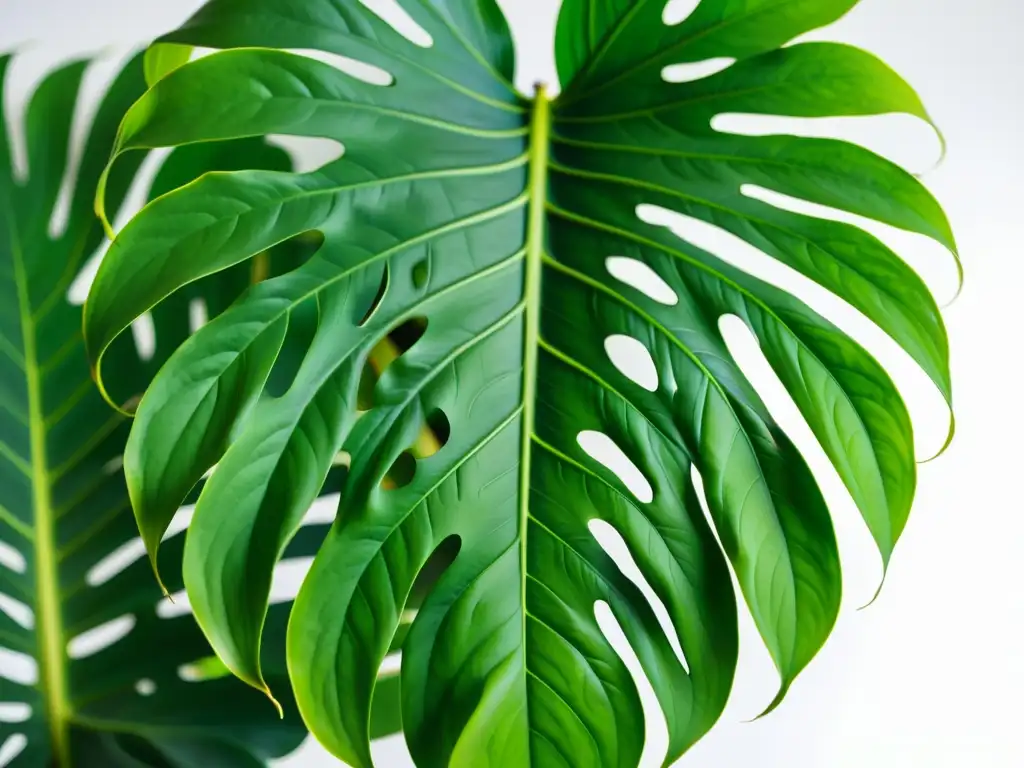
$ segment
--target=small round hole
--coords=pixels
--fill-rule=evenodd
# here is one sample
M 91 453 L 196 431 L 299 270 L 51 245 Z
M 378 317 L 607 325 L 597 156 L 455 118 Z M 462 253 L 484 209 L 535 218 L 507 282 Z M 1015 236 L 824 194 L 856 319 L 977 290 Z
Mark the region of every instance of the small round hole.
M 423 259 L 416 264 L 412 270 L 412 278 L 414 286 L 418 289 L 422 289 L 428 283 L 430 276 L 430 264 L 428 259 Z
M 429 438 L 429 442 L 425 449 L 418 452 L 421 458 L 427 458 L 433 455 L 446 445 L 450 437 L 451 428 L 450 423 L 445 413 L 439 409 L 435 409 L 428 416 L 426 422 L 426 428 Z
M 404 451 L 395 461 L 386 474 L 381 484 L 382 488 L 390 490 L 396 490 L 408 486 L 412 481 L 416 472 L 416 459 L 411 451 Z

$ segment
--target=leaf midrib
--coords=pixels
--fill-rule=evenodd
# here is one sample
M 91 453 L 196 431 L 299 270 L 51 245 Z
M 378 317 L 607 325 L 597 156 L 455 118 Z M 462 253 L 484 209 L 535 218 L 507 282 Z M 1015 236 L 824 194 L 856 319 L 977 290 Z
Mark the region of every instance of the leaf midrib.
M 46 431 L 36 347 L 36 328 L 32 315 L 23 253 L 17 234 L 17 225 L 9 209 L 5 211 L 11 239 L 13 264 L 21 329 L 28 404 L 34 523 L 34 548 L 36 573 L 37 639 L 43 695 L 56 763 L 59 768 L 70 768 L 71 764 L 66 661 L 56 556 L 54 518 L 51 500 L 50 474 L 46 446 Z
M 523 408 L 521 441 L 518 532 L 520 544 L 520 602 L 523 612 L 521 646 L 524 656 L 524 668 L 527 643 L 526 601 L 527 539 L 526 530 L 530 516 L 529 507 L 531 488 L 531 449 L 534 430 L 537 368 L 539 354 L 541 283 L 546 230 L 546 207 L 548 196 L 548 175 L 552 118 L 551 102 L 543 84 L 537 84 L 529 133 L 529 149 L 528 210 L 526 252 L 526 273 L 524 287 L 525 320 L 523 378 Z M 529 722 L 529 704 L 527 699 L 527 722 Z

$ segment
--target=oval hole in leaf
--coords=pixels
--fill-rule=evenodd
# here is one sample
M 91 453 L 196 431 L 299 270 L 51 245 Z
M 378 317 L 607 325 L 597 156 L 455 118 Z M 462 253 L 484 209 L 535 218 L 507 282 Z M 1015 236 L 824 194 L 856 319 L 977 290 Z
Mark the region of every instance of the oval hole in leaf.
M 588 455 L 614 473 L 637 499 L 644 503 L 650 503 L 654 496 L 650 483 L 637 466 L 609 436 L 600 432 L 586 430 L 579 433 L 577 439 L 580 446 Z
M 191 614 L 192 611 L 186 590 L 181 590 L 170 595 L 170 598 L 165 597 L 160 599 L 156 606 L 155 611 L 157 616 L 162 619 L 172 619 Z
M 331 52 L 314 49 L 282 49 L 290 53 L 327 64 L 349 76 L 368 84 L 384 87 L 392 85 L 394 81 L 393 75 L 382 68 L 363 61 Z
M 425 258 L 416 263 L 412 270 L 412 279 L 414 287 L 418 289 L 424 288 L 428 283 L 430 275 L 430 260 Z
M 93 566 L 86 574 L 86 581 L 88 585 L 94 587 L 99 586 L 107 582 L 137 560 L 146 555 L 145 546 L 141 539 L 137 537 L 122 545 L 106 556 Z
M 383 267 L 379 284 L 376 293 L 365 310 L 360 313 L 361 318 L 357 324 L 361 327 L 365 325 L 373 316 L 381 305 L 388 288 L 390 280 L 390 269 L 389 264 L 385 263 Z
M 615 563 L 624 576 L 632 582 L 641 592 L 649 604 L 677 658 L 687 674 L 690 674 L 690 667 L 685 655 L 679 636 L 664 603 L 649 583 L 634 559 L 626 542 L 618 530 L 603 520 L 593 519 L 588 524 L 589 530 L 601 547 Z
M 27 721 L 32 715 L 32 708 L 29 704 L 22 702 L 4 702 L 0 704 L 0 722 L 9 723 L 18 723 Z
M 66 296 L 68 303 L 74 306 L 80 306 L 84 304 L 100 264 L 111 242 L 105 238 L 95 250 L 84 262 L 78 273 L 67 289 Z
M 34 658 L 26 654 L 6 648 L 0 646 L 0 677 L 27 686 L 35 686 L 38 682 L 38 663 Z
M 700 4 L 701 0 L 669 0 L 664 9 L 662 18 L 665 24 L 671 26 L 679 24 L 689 17 L 696 9 Z
M 619 622 L 607 602 L 601 600 L 594 604 L 594 615 L 599 629 L 627 669 L 635 685 L 639 696 L 645 724 L 645 734 L 644 745 L 639 765 L 644 766 L 664 765 L 669 743 L 667 721 L 650 682 L 634 650 L 623 631 Z
M 607 337 L 604 343 L 606 353 L 613 364 L 624 376 L 643 388 L 651 392 L 657 391 L 659 386 L 659 377 L 656 365 L 650 352 L 644 344 L 633 337 L 618 334 Z
M 152 359 L 156 349 L 156 338 L 154 321 L 151 313 L 147 312 L 134 320 L 131 325 L 131 332 L 139 358 L 144 362 Z
M 25 734 L 21 733 L 15 733 L 8 737 L 0 748 L 0 766 L 6 766 L 11 764 L 24 750 L 28 744 L 28 740 Z
M 83 632 L 71 639 L 67 645 L 67 653 L 71 659 L 82 659 L 93 655 L 126 637 L 135 628 L 136 618 L 131 614 L 127 614 Z
M 34 612 L 28 605 L 4 593 L 0 593 L 0 611 L 6 614 L 19 625 L 26 629 L 32 629 L 34 626 Z
M 679 300 L 675 292 L 650 266 L 638 260 L 624 257 L 614 256 L 606 259 L 606 268 L 611 275 L 620 281 L 632 287 L 659 303 L 669 306 L 677 305 Z
M 341 158 L 344 154 L 345 148 L 343 143 L 333 138 L 298 136 L 278 134 L 266 135 L 266 142 L 271 145 L 279 147 L 287 152 L 293 161 L 293 172 L 301 174 L 316 171 Z
M 737 60 L 727 57 L 720 57 L 694 62 L 680 63 L 667 66 L 661 71 L 662 79 L 670 83 L 681 83 L 692 82 L 709 77 L 730 67 Z
M 417 458 L 424 459 L 434 455 L 447 444 L 450 437 L 451 427 L 447 415 L 440 409 L 433 409 L 427 417 L 425 427 L 415 447 L 414 451 Z
M 153 680 L 146 678 L 137 681 L 134 687 L 137 693 L 141 696 L 148 697 L 153 695 L 157 689 L 156 683 Z
M 208 312 L 206 302 L 202 297 L 191 298 L 188 305 L 189 323 L 190 331 L 194 333 L 204 326 L 208 321 Z
M 414 44 L 425 48 L 433 46 L 433 40 L 430 34 L 418 24 L 400 4 L 397 0 L 359 0 L 359 2 L 382 19 L 400 34 Z
M 5 541 L 0 540 L 0 564 L 12 571 L 22 574 L 26 573 L 27 564 L 24 555 Z
M 381 487 L 390 490 L 396 490 L 408 486 L 412 481 L 415 475 L 417 463 L 412 451 L 406 450 L 399 455 L 386 473 L 381 483 Z

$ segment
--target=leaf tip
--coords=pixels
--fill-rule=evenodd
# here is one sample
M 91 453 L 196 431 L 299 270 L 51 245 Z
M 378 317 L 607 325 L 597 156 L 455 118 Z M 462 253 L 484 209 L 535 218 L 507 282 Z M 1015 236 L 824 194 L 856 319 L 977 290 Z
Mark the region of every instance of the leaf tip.
M 284 710 L 279 701 L 275 698 L 267 684 L 261 680 L 258 689 L 266 695 L 277 711 L 279 719 L 284 719 Z
M 857 609 L 858 612 L 866 610 L 873 606 L 880 596 L 884 588 L 888 572 L 888 563 L 886 562 L 883 568 L 883 572 L 881 580 L 873 596 L 868 602 Z
M 755 717 L 745 722 L 750 723 L 759 721 L 772 713 L 779 707 L 785 698 L 789 691 L 792 680 L 783 680 L 780 688 L 775 697 L 765 710 Z

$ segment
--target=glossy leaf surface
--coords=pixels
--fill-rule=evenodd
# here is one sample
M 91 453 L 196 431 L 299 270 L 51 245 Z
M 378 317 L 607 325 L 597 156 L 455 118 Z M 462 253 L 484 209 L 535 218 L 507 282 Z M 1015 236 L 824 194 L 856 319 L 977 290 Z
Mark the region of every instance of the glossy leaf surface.
M 862 347 L 798 300 L 637 216 L 639 204 L 661 205 L 730 232 L 844 299 L 892 336 L 950 399 L 947 339 L 936 304 L 920 278 L 881 241 L 854 226 L 784 211 L 743 193 L 750 184 L 927 235 L 956 252 L 942 209 L 911 174 L 865 149 L 836 140 L 724 134 L 710 127 L 718 113 L 748 113 L 814 117 L 902 112 L 929 119 L 913 90 L 875 57 L 844 45 L 787 42 L 844 14 L 853 0 L 705 0 L 681 24 L 664 24 L 664 1 L 565 0 L 556 39 L 563 94 L 528 99 L 514 91 L 512 40 L 494 0 L 400 0 L 387 19 L 355 0 L 213 0 L 164 42 L 224 49 L 166 74 L 125 117 L 116 153 L 270 133 L 334 139 L 344 145 L 343 157 L 307 174 L 249 171 L 206 177 L 155 202 L 121 231 L 91 293 L 84 320 L 91 357 L 107 372 L 109 348 L 133 320 L 181 287 L 243 263 L 274 243 L 315 231 L 324 241 L 309 262 L 261 284 L 181 346 L 159 373 L 139 406 L 125 463 L 136 511 L 152 555 L 188 483 L 217 465 L 203 490 L 185 548 L 184 581 L 206 635 L 232 672 L 259 689 L 272 688 L 259 660 L 272 569 L 339 454 L 351 463 L 335 522 L 297 599 L 288 629 L 288 660 L 302 717 L 327 749 L 354 766 L 370 765 L 368 730 L 377 670 L 400 628 L 416 576 L 440 546 L 458 551 L 419 607 L 402 645 L 402 713 L 409 750 L 419 766 L 636 766 L 643 746 L 644 720 L 634 679 L 598 624 L 596 611 L 609 608 L 649 678 L 667 720 L 671 761 L 712 727 L 728 697 L 737 657 L 737 617 L 729 566 L 782 679 L 775 706 L 830 634 L 840 604 L 841 574 L 829 510 L 806 463 L 742 373 L 718 330 L 721 316 L 736 315 L 749 327 L 858 505 L 886 563 L 908 518 L 916 479 L 911 422 L 891 378 Z M 285 390 L 260 400 L 281 339 L 299 315 L 310 321 L 304 356 Z M 595 520 L 616 530 L 668 617 L 667 624 L 591 532 Z M 622 336 L 647 349 L 657 381 L 646 386 L 613 362 L 608 341 Z M 678 84 L 661 77 L 665 65 L 725 57 L 738 60 L 720 73 Z M 404 340 L 368 380 L 363 369 L 385 336 Z M 656 278 L 658 290 L 639 290 L 609 259 Z M 429 451 L 418 442 L 424 425 L 444 424 Z M 701 475 L 711 521 L 702 512 L 693 469 Z
M 130 558 L 138 537 L 121 464 L 131 422 L 105 404 L 91 378 L 82 335 L 82 308 L 69 302 L 69 288 L 104 241 L 102 227 L 92 210 L 93 195 L 123 114 L 145 90 L 141 55 L 116 76 L 90 124 L 79 164 L 68 170 L 71 125 L 88 61 L 77 61 L 49 74 L 32 95 L 23 127 L 27 138 L 27 178 L 15 177 L 6 120 L 0 133 L 0 537 L 5 555 L 0 570 L 0 645 L 4 650 L 0 695 L 6 709 L 0 731 L 9 765 L 28 768 L 192 768 L 258 766 L 295 748 L 307 733 L 295 711 L 281 721 L 262 696 L 216 668 L 209 644 L 187 610 L 165 618 L 157 613 L 164 600 L 145 557 Z M 124 401 L 135 400 L 172 351 L 190 334 L 189 305 L 199 302 L 214 317 L 250 285 L 247 264 L 181 290 L 151 314 L 156 346 L 148 360 L 141 357 L 129 334 L 111 349 L 108 363 Z M 286 153 L 256 139 L 175 150 L 160 168 L 149 190 L 154 197 L 214 169 L 239 169 L 243 163 L 281 171 L 292 167 Z M 284 627 L 290 603 L 272 608 L 271 643 L 265 658 L 279 691 L 290 696 L 283 651 Z M 184 533 L 176 533 L 165 541 L 164 574 L 169 590 L 182 590 L 181 557 Z M 138 171 L 141 153 L 109 176 L 108 199 L 116 210 Z M 308 527 L 292 549 L 298 555 L 314 552 L 324 533 Z M 0 87 L 12 60 L 0 56 Z M 7 716 L 23 703 L 29 708 L 23 718 Z M 193 664 L 208 671 L 197 680 Z

